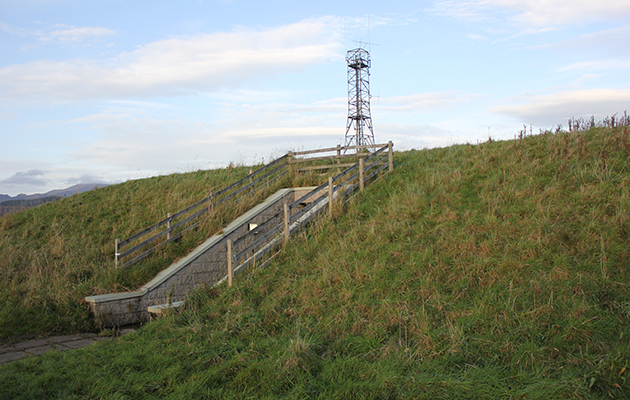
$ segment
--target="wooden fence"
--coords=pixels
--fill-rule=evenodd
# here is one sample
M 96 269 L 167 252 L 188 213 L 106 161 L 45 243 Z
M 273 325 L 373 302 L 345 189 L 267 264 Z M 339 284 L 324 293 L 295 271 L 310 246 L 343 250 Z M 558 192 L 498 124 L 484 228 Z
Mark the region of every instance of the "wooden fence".
M 220 204 L 230 200 L 233 205 L 249 196 L 264 184 L 267 185 L 289 172 L 295 174 L 302 172 L 336 169 L 337 174 L 312 192 L 290 205 L 283 215 L 276 215 L 265 222 L 265 226 L 275 226 L 262 237 L 255 237 L 257 230 L 253 230 L 247 235 L 228 245 L 230 254 L 228 268 L 234 263 L 238 266 L 231 271 L 239 271 L 247 266 L 260 260 L 277 244 L 276 234 L 284 229 L 283 237 L 287 240 L 290 233 L 311 219 L 316 212 L 306 215 L 327 198 L 318 193 L 327 188 L 330 199 L 339 195 L 343 197 L 357 189 L 363 190 L 365 184 L 386 168 L 393 171 L 393 145 L 391 141 L 387 144 L 363 146 L 349 146 L 288 153 L 223 189 L 216 192 L 211 192 L 209 196 L 190 206 L 174 214 L 168 214 L 166 218 L 124 240 L 115 239 L 115 267 L 127 267 L 145 258 L 156 251 L 159 246 L 176 240 L 186 232 L 197 227 L 200 222 L 199 218 L 213 210 Z M 315 201 L 298 211 L 298 206 L 314 196 L 321 196 Z M 378 149 L 372 153 L 368 149 Z M 347 151 L 356 151 L 350 155 Z M 298 221 L 298 226 L 291 228 Z
M 217 206 L 229 200 L 234 204 L 253 194 L 256 190 L 273 182 L 286 174 L 288 170 L 286 161 L 289 156 L 285 155 L 271 162 L 263 167 L 226 187 L 216 192 L 211 191 L 209 195 L 196 203 L 174 214 L 168 214 L 166 218 L 124 240 L 115 239 L 115 267 L 127 267 L 145 258 L 156 251 L 159 246 L 173 241 L 181 237 L 184 233 L 197 227 L 200 222 L 200 218 L 207 213 L 211 213 Z M 123 258 L 129 258 L 125 262 Z
M 392 149 L 393 145 L 391 141 L 386 144 L 382 144 L 359 146 L 342 146 L 338 145 L 337 147 L 297 152 L 290 152 L 287 154 L 289 167 L 292 172 L 302 172 L 331 169 L 336 169 L 339 174 L 342 168 L 350 167 L 356 164 L 358 159 L 369 157 L 372 153 L 368 152 L 369 149 L 380 149 L 387 147 L 390 154 L 389 158 L 390 168 L 393 168 L 393 156 Z
M 359 153 L 358 162 L 348 164 L 346 169 L 333 176 L 329 176 L 328 180 L 290 204 L 284 204 L 283 210 L 270 217 L 265 223 L 234 241 L 227 240 L 227 282 L 231 287 L 234 276 L 251 266 L 264 267 L 278 253 L 268 256 L 279 244 L 287 242 L 291 234 L 299 229 L 321 212 L 327 205 L 330 214 L 334 210 L 331 206 L 335 200 L 341 200 L 348 199 L 353 192 L 362 191 L 366 185 L 378 179 L 380 172 L 384 170 L 393 171 L 393 145 L 391 141 L 387 144 L 369 147 L 379 149 L 371 153 Z M 340 161 L 357 155 L 346 156 L 340 153 L 344 148 L 333 148 L 306 152 L 290 153 L 289 164 L 294 166 L 307 161 L 316 161 L 329 160 L 332 156 L 334 161 L 340 160 L 332 164 L 306 167 L 301 167 L 295 170 L 307 171 L 317 169 L 336 169 L 345 166 Z M 304 158 L 299 161 L 293 157 L 324 153 L 323 152 L 337 151 L 336 155 L 326 157 Z M 263 235 L 258 235 L 258 230 L 267 232 Z M 308 205 L 304 204 L 309 201 Z

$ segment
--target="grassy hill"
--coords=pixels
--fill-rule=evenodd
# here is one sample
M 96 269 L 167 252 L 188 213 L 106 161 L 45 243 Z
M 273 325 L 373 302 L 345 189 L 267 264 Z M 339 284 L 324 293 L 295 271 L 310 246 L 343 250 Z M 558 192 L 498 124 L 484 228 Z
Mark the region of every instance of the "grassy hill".
M 82 193 L 34 208 L 0 217 L 0 305 L 0 339 L 25 334 L 40 334 L 81 332 L 93 330 L 93 317 L 84 302 L 84 296 L 131 290 L 147 282 L 177 258 L 182 256 L 234 218 L 240 210 L 232 209 L 217 213 L 213 219 L 207 220 L 197 230 L 185 235 L 179 242 L 169 245 L 145 261 L 125 269 L 114 269 L 114 239 L 128 237 L 166 217 L 169 212 L 174 213 L 204 198 L 210 191 L 220 189 L 248 174 L 250 168 L 228 168 L 220 170 L 202 171 L 131 181 Z M 272 186 L 243 206 L 249 207 L 276 189 Z
M 0 366 L 0 398 L 426 398 L 471 399 L 630 398 L 630 136 L 626 128 L 602 128 L 570 133 L 558 132 L 506 141 L 397 153 L 395 172 L 367 189 L 333 219 L 325 218 L 292 240 L 274 263 L 265 270 L 237 279 L 234 287 L 200 290 L 189 299 L 185 308 L 120 339 L 73 352 L 60 352 Z
M 54 201 L 61 199 L 61 197 L 57 196 L 49 196 L 45 197 L 41 197 L 36 199 L 14 200 L 7 200 L 0 202 L 0 216 L 13 212 L 22 211 L 31 208 Z

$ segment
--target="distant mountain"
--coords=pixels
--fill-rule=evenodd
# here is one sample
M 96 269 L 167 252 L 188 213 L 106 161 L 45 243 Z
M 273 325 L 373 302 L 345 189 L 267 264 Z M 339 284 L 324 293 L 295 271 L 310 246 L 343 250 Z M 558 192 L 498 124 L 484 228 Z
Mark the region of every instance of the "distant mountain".
M 62 197 L 56 196 L 50 196 L 48 197 L 44 197 L 33 199 L 20 199 L 8 200 L 0 202 L 0 216 L 14 212 L 21 211 L 26 209 L 31 208 L 50 202 L 62 199 Z
M 61 198 L 70 196 L 74 194 L 81 193 L 98 188 L 109 186 L 109 184 L 97 183 L 91 184 L 78 184 L 65 189 L 49 191 L 49 192 L 41 194 L 34 194 L 30 195 L 22 194 L 18 194 L 17 196 L 13 197 L 4 194 L 0 194 L 0 203 L 11 200 L 32 200 L 47 197 L 59 197 Z
M 80 193 L 107 186 L 108 184 L 97 183 L 95 184 L 78 184 L 68 188 L 59 190 L 55 190 L 42 194 L 34 194 L 32 195 L 20 194 L 14 197 L 8 195 L 0 194 L 0 216 L 6 214 L 34 207 L 53 201 L 68 197 L 74 194 Z

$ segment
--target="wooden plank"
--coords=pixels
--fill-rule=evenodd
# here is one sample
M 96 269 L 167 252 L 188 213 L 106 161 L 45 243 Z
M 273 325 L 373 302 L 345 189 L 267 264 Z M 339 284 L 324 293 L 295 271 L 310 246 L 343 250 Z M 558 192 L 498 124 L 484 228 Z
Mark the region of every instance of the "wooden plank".
M 155 252 L 156 247 L 153 247 L 145 252 L 129 261 L 128 261 L 122 265 L 122 267 L 126 267 L 131 265 L 143 259 L 148 256 L 154 252 Z
M 235 240 L 233 243 L 234 248 L 239 247 L 243 241 L 252 236 L 256 231 L 260 231 L 264 229 L 269 225 L 271 225 L 274 223 L 272 221 L 279 219 L 281 217 L 282 211 L 280 211 L 275 214 L 267 219 L 268 220 L 261 224 L 254 230 L 250 231 L 243 236 Z M 245 250 L 251 250 L 251 246 L 255 247 L 254 244 L 250 244 L 250 246 Z M 260 241 L 258 237 L 255 243 L 259 243 Z M 267 234 L 260 237 L 266 238 Z M 280 225 L 277 221 L 276 223 Z M 276 228 L 272 228 L 272 230 L 274 229 Z
M 296 156 L 301 155 L 314 154 L 327 152 L 338 151 L 337 150 L 336 146 L 335 148 L 328 148 L 313 150 L 304 151 L 296 152 L 291 152 L 291 155 Z
M 167 231 L 163 231 L 140 243 L 125 251 L 121 253 L 120 252 L 119 258 L 121 259 L 127 256 L 145 246 L 153 242 L 159 238 L 167 234 Z
M 233 280 L 232 257 L 232 242 L 229 238 L 227 241 L 227 270 L 228 286 L 232 288 Z
M 314 170 L 325 169 L 331 169 L 341 167 L 347 167 L 355 165 L 355 163 L 346 163 L 344 164 L 336 164 L 319 166 L 315 166 L 305 167 L 297 169 L 298 172 L 310 171 Z
M 168 216 L 166 219 L 162 220 L 140 232 L 124 240 L 119 243 L 120 248 L 129 243 L 149 233 L 163 225 L 167 224 L 168 222 L 189 211 L 210 200 L 209 198 L 205 198 L 200 201 L 171 216 L 170 219 Z
M 126 239 L 119 242 L 119 248 L 120 248 L 129 243 L 149 233 L 163 225 L 167 223 L 168 222 L 168 218 L 166 219 L 161 221 Z
M 306 194 L 297 200 L 292 203 L 288 208 L 292 209 L 298 206 L 303 202 L 313 196 L 317 193 L 322 190 L 326 187 L 328 183 L 326 181 L 325 183 L 319 186 Z
M 284 213 L 284 244 L 288 243 L 289 239 L 289 208 L 287 203 L 284 203 L 283 207 Z
M 387 156 L 387 154 L 382 154 L 381 156 L 376 159 L 376 160 L 369 164 L 367 166 L 365 169 L 366 171 L 372 168 L 376 165 L 378 165 L 382 163 L 385 159 Z
M 332 177 L 328 177 L 328 198 L 329 202 L 328 206 L 329 212 L 329 216 L 332 217 L 333 213 L 333 190 L 334 188 L 333 181 Z
M 329 160 L 334 161 L 340 159 L 346 159 L 362 157 L 366 157 L 370 154 L 366 153 L 359 153 L 359 155 L 355 154 L 349 154 L 337 156 L 335 155 L 319 157 L 305 158 L 299 158 L 293 159 L 288 163 L 292 165 L 311 162 Z
M 277 167 L 264 176 L 257 179 L 253 182 L 246 185 L 227 195 L 216 203 L 220 204 L 226 201 L 231 198 L 236 196 L 249 188 L 255 187 L 253 186 L 257 183 L 258 183 L 270 175 L 278 171 L 285 166 L 282 165 Z M 271 180 L 272 181 L 277 178 L 284 175 L 285 174 L 278 174 L 280 175 L 276 177 Z
M 244 182 L 249 180 L 250 175 L 247 176 L 234 183 L 223 189 L 215 193 L 215 198 L 221 195 L 238 186 Z M 251 175 L 254 176 L 268 169 L 282 161 L 286 159 L 289 155 L 285 155 L 271 162 L 265 166 L 256 171 Z
M 359 159 L 359 183 L 360 191 L 363 191 L 364 189 L 364 168 L 363 159 Z
M 300 210 L 289 218 L 289 223 L 291 224 L 296 220 L 300 218 L 300 217 L 308 212 L 313 208 L 317 206 L 320 202 L 325 200 L 327 198 L 325 193 L 321 194 L 316 200 L 313 201 L 305 207 Z M 322 185 L 326 187 L 328 186 L 328 182 L 326 182 Z
M 335 182 L 338 181 L 345 176 L 355 169 L 359 168 L 358 167 L 358 163 L 357 163 L 345 170 L 333 177 L 333 181 Z
M 238 267 L 234 268 L 234 271 L 240 273 L 242 269 L 247 267 L 250 264 L 261 258 L 275 247 L 278 242 L 282 239 L 282 236 L 280 235 L 268 243 L 260 249 L 253 255 L 242 263 Z M 278 252 L 272 256 L 257 268 L 262 268 L 267 265 L 269 261 L 275 257 L 279 252 Z
M 173 221 L 176 218 L 209 201 L 212 198 L 209 196 L 196 203 L 161 221 L 123 241 L 118 243 L 118 247 L 119 251 L 125 245 L 153 231 L 163 225 Z M 165 234 L 168 235 L 173 231 L 186 223 L 208 211 L 208 209 L 206 208 L 185 219 L 176 224 L 169 230 L 164 231 L 136 245 L 124 252 L 119 254 L 118 257 L 120 259 L 128 255 L 153 242 Z M 250 175 L 253 176 L 267 169 L 285 159 L 286 155 L 278 159 L 277 159 Z M 264 176 L 254 182 L 258 182 L 285 166 L 281 165 L 276 168 Z M 249 175 L 238 182 L 236 184 L 248 181 L 250 177 Z M 235 187 L 235 183 L 222 191 L 222 192 L 231 187 Z M 245 188 L 241 188 L 236 194 L 240 193 Z M 129 266 L 129 262 L 124 264 Z M 246 186 L 248 187 L 252 184 Z
M 297 171 L 321 170 L 333 168 L 349 167 L 348 169 L 338 174 L 333 178 L 333 182 L 339 181 L 356 168 L 359 164 L 349 163 L 339 164 L 340 159 L 345 159 L 358 157 L 367 161 L 377 157 L 375 161 L 365 166 L 364 170 L 355 174 L 344 180 L 348 182 L 353 181 L 364 172 L 366 180 L 371 178 L 387 167 L 392 171 L 392 141 L 384 145 L 348 146 L 314 150 L 286 154 L 254 172 L 241 179 L 218 192 L 214 196 L 222 195 L 249 180 L 249 184 L 242 187 L 219 201 L 222 202 L 236 196 L 251 187 L 284 168 L 286 164 L 277 167 L 256 179 L 253 178 L 275 165 L 295 155 L 320 154 L 326 152 L 333 152 L 337 153 L 330 156 L 288 160 L 293 164 L 329 160 L 338 163 L 333 165 L 311 166 L 301 168 Z M 168 224 L 178 217 L 207 202 L 211 203 L 209 208 L 200 211 L 158 234 L 122 253 L 116 252 L 116 258 L 120 259 L 155 241 L 164 235 L 171 235 L 171 232 L 205 213 L 213 204 L 211 195 L 171 216 L 122 241 L 118 241 L 118 251 L 125 245 L 151 232 L 164 224 Z M 361 153 L 345 155 L 340 155 L 341 151 L 369 148 L 380 148 L 375 153 Z M 156 247 L 180 237 L 182 233 L 196 227 L 199 223 L 195 223 L 177 234 L 173 235 L 164 242 L 154 245 Z M 154 252 L 155 248 L 146 251 L 123 265 L 126 266 L 136 262 Z M 304 196 L 299 200 L 291 204 L 290 209 L 294 208 L 305 199 L 311 197 L 322 189 L 318 188 Z M 368 175 L 368 171 L 382 161 L 386 156 L 390 161 Z M 303 213 L 301 212 L 286 219 L 290 220 L 296 220 Z M 273 181 L 284 175 L 287 171 L 270 179 Z M 387 155 L 376 157 L 385 150 L 389 150 Z M 353 191 L 362 182 L 358 182 L 351 186 Z M 309 209 L 320 201 L 316 201 L 304 210 Z M 325 182 L 322 186 L 327 186 Z
M 119 247 L 120 240 L 119 239 L 115 239 L 115 268 L 118 268 L 119 258 L 120 258 Z
M 251 251 L 262 244 L 266 241 L 271 237 L 277 236 L 279 231 L 282 229 L 283 225 L 282 223 L 279 223 L 274 227 L 262 237 L 257 239 L 256 241 L 234 255 L 234 259 L 237 260 L 239 259 L 248 252 Z
M 291 155 L 295 156 L 298 155 L 317 154 L 317 153 L 337 151 L 339 149 L 336 147 L 332 148 L 328 148 L 322 149 L 312 150 L 297 152 L 291 152 Z M 339 150 L 341 151 L 361 149 L 375 148 L 379 148 L 388 145 L 386 144 L 373 144 L 375 145 L 352 146 L 348 146 L 340 147 Z
M 193 219 L 197 218 L 198 217 L 207 212 L 208 212 L 208 208 L 205 208 L 201 210 L 183 220 L 179 222 L 174 225 L 173 226 L 172 230 L 175 230 Z

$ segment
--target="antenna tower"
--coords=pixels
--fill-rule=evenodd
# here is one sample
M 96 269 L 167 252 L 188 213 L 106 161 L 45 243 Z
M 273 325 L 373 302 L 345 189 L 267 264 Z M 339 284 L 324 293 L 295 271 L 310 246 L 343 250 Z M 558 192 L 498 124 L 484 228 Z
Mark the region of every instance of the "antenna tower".
M 371 97 L 369 87 L 369 69 L 371 66 L 370 53 L 361 47 L 348 51 L 346 57 L 348 76 L 348 115 L 344 146 L 362 146 L 375 144 L 371 117 L 370 104 Z

